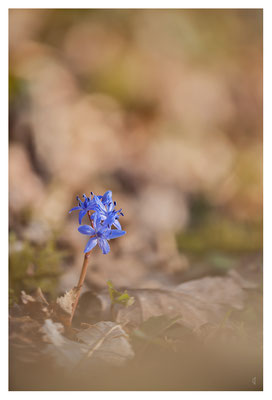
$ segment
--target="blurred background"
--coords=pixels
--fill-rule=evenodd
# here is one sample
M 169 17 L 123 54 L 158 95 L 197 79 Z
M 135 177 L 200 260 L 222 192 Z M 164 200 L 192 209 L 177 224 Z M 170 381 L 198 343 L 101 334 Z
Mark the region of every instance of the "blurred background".
M 68 210 L 76 205 L 76 195 L 102 194 L 111 189 L 118 208 L 122 207 L 125 215 L 120 221 L 127 233 L 123 238 L 111 242 L 111 252 L 105 257 L 98 248 L 93 251 L 85 287 L 97 290 L 105 287 L 108 278 L 117 286 L 129 288 L 156 288 L 176 285 L 183 281 L 207 275 L 219 275 L 246 262 L 261 264 L 262 244 L 262 10 L 143 10 L 11 9 L 9 13 L 9 99 L 10 121 L 9 139 L 10 261 L 10 302 L 17 301 L 21 289 L 31 292 L 39 286 L 45 293 L 54 296 L 76 285 L 81 267 L 86 238 L 77 231 L 78 221 L 76 213 L 68 214 Z

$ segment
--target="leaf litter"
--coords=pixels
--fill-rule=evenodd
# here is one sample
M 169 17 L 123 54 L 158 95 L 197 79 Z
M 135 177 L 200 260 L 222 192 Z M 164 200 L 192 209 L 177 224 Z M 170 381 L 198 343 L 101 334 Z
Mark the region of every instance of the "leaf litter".
M 247 362 L 248 365 L 260 363 L 261 355 L 262 337 L 255 334 L 259 320 L 253 322 L 253 331 L 250 331 L 241 319 L 251 314 L 259 314 L 248 303 L 251 294 L 259 291 L 258 302 L 261 303 L 261 279 L 256 279 L 256 274 L 247 275 L 238 271 L 231 271 L 226 276 L 201 278 L 183 283 L 173 288 L 159 289 L 130 289 L 126 291 L 116 290 L 111 282 L 108 289 L 99 293 L 87 292 L 81 296 L 76 317 L 78 323 L 72 328 L 66 324 L 75 296 L 75 288 L 61 296 L 54 302 L 48 303 L 40 288 L 32 295 L 22 292 L 21 302 L 10 309 L 10 339 L 11 357 L 24 365 L 49 365 L 52 370 L 57 371 L 57 375 L 65 374 L 66 378 L 55 383 L 53 387 L 64 389 L 70 385 L 72 389 L 81 387 L 87 389 L 92 388 L 114 387 L 116 381 L 123 388 L 138 387 L 140 381 L 141 390 L 152 387 L 142 374 L 149 368 L 153 369 L 155 376 L 170 357 L 172 363 L 182 370 L 186 359 L 192 363 L 197 354 L 197 361 L 207 359 L 207 363 L 211 355 L 202 355 L 203 351 L 220 348 L 220 359 L 226 357 L 228 353 L 234 355 L 242 351 L 241 341 L 245 347 L 247 342 L 252 349 L 252 339 L 258 348 L 256 359 Z M 99 376 L 98 371 L 111 371 L 115 368 L 114 372 L 109 372 L 106 381 L 102 381 L 103 372 Z M 118 375 L 119 369 L 129 379 L 126 384 Z M 246 360 L 249 352 L 247 347 L 240 357 Z M 94 374 L 98 374 L 96 379 L 88 379 Z M 240 348 L 232 347 L 234 343 L 239 344 Z
M 240 283 L 233 276 L 226 276 L 224 277 L 207 277 L 180 284 L 179 286 L 169 289 L 130 289 L 129 294 L 134 300 L 130 307 L 123 307 L 117 303 L 114 312 L 114 317 L 117 322 L 134 326 L 138 326 L 143 322 L 152 317 L 163 315 L 173 317 L 180 315 L 179 323 L 192 330 L 197 329 L 207 323 L 215 323 L 221 320 L 229 308 L 233 308 L 239 310 L 243 309 L 245 298 L 245 293 Z M 103 320 L 109 313 L 110 303 L 107 291 L 102 291 L 97 294 L 101 304 L 100 317 Z M 88 312 L 91 317 L 92 309 L 91 303 L 84 317 L 88 319 Z
M 81 331 L 75 335 L 78 342 L 69 339 L 62 335 L 63 329 L 62 324 L 52 322 L 52 320 L 46 320 L 42 330 L 47 340 L 51 342 L 46 349 L 56 360 L 60 367 L 70 369 L 84 365 L 84 367 L 97 362 L 106 362 L 112 365 L 119 366 L 123 364 L 128 359 L 132 358 L 134 355 L 132 348 L 128 341 L 128 336 L 124 331 L 120 325 L 110 321 L 99 322 Z

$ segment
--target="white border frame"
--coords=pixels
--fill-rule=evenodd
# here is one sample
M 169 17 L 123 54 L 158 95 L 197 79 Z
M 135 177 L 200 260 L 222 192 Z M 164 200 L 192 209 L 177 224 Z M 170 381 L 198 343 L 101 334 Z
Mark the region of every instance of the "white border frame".
M 231 396 L 242 398 L 262 395 L 272 399 L 272 389 L 270 373 L 271 365 L 272 334 L 271 309 L 271 296 L 272 258 L 270 250 L 270 244 L 269 225 L 272 213 L 270 206 L 272 202 L 272 194 L 270 170 L 272 173 L 272 157 L 270 153 L 272 149 L 272 130 L 269 110 L 272 106 L 269 102 L 269 94 L 271 97 L 271 80 L 272 62 L 271 51 L 272 23 L 271 2 L 267 1 L 194 1 L 181 1 L 169 0 L 165 2 L 159 0 L 155 1 L 140 0 L 127 2 L 123 1 L 86 1 L 78 0 L 54 1 L 50 0 L 42 1 L 35 1 L 2 1 L 0 6 L 1 30 L 1 53 L 2 57 L 0 78 L 1 82 L 1 133 L 0 137 L 1 161 L 1 186 L 6 189 L 6 194 L 2 190 L 1 201 L 1 251 L 2 259 L 1 266 L 4 276 L 1 280 L 2 286 L 0 303 L 3 309 L 1 315 L 3 321 L 7 321 L 8 292 L 7 285 L 8 276 L 7 271 L 8 249 L 7 245 L 8 209 L 8 177 L 7 173 L 8 167 L 8 103 L 7 99 L 8 91 L 8 66 L 7 62 L 8 46 L 8 8 L 146 8 L 227 8 L 264 8 L 264 14 L 264 138 L 264 244 L 264 350 L 264 392 L 231 392 Z M 205 399 L 221 396 L 229 396 L 230 392 L 121 392 L 65 392 L 64 396 L 94 397 L 99 399 L 104 397 L 119 398 L 137 398 L 137 396 L 155 396 L 162 399 L 169 396 L 176 398 L 185 397 L 189 399 L 199 395 Z M 37 396 L 36 392 L 7 392 L 8 378 L 7 359 L 8 355 L 7 346 L 8 335 L 6 330 L 2 328 L 0 332 L 2 349 L 1 356 L 1 368 L 0 372 L 2 399 L 5 395 L 26 397 Z M 50 396 L 60 397 L 59 392 L 51 392 Z M 39 396 L 48 396 L 48 392 L 39 392 Z

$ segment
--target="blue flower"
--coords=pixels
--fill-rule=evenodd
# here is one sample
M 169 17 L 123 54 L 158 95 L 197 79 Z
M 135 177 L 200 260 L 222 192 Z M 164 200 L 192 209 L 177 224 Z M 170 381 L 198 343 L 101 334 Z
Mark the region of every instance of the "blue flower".
M 119 217 L 125 215 L 121 212 L 122 210 L 123 209 L 115 210 L 116 202 L 113 202 L 112 197 L 112 193 L 109 189 L 103 196 L 94 196 L 96 202 L 97 208 L 98 209 L 101 216 L 102 221 L 105 221 L 105 224 L 110 225 L 114 225 L 117 229 L 122 230 L 121 225 L 119 221 Z
M 108 205 L 111 201 L 112 203 L 112 191 L 109 190 L 105 192 L 103 196 L 98 196 L 101 201 L 104 205 Z
M 88 198 L 85 194 L 83 195 L 84 201 L 81 201 L 79 197 L 77 195 L 77 199 L 79 203 L 79 205 L 77 206 L 72 208 L 69 212 L 70 214 L 72 211 L 79 210 L 80 210 L 79 215 L 79 224 L 81 225 L 82 220 L 85 215 L 86 215 L 88 211 L 97 209 L 97 205 L 95 200 L 90 198 Z
M 121 211 L 123 210 L 121 209 L 117 211 L 111 205 L 111 203 L 108 208 L 107 213 L 105 216 L 105 221 L 104 223 L 110 226 L 113 225 L 118 229 L 120 230 L 122 229 L 119 220 L 120 215 L 124 215 Z M 104 217 L 102 214 L 102 218 Z
M 80 226 L 84 216 L 88 213 L 91 222 L 91 226 L 87 225 L 84 225 L 78 228 L 79 232 L 91 236 L 84 251 L 86 253 L 88 252 L 98 244 L 102 250 L 103 254 L 107 254 L 110 250 L 108 240 L 116 238 L 125 234 L 126 232 L 122 230 L 121 225 L 119 221 L 119 217 L 124 215 L 121 210 L 123 209 L 115 210 L 116 202 L 112 200 L 112 192 L 109 190 L 105 192 L 103 196 L 97 196 L 92 193 L 90 197 L 83 195 L 84 200 L 83 201 L 77 196 L 78 205 L 70 210 L 69 213 L 75 210 L 79 210 L 79 222 Z M 112 225 L 117 229 L 111 229 Z M 90 211 L 94 211 L 91 215 Z
M 123 236 L 126 232 L 122 230 L 109 228 L 109 225 L 105 223 L 102 219 L 100 214 L 96 211 L 93 218 L 93 227 L 86 225 L 80 226 L 77 230 L 81 233 L 90 236 L 90 237 L 85 248 L 84 253 L 88 253 L 90 251 L 98 244 L 101 249 L 103 254 L 109 253 L 110 247 L 108 241 L 109 240 Z

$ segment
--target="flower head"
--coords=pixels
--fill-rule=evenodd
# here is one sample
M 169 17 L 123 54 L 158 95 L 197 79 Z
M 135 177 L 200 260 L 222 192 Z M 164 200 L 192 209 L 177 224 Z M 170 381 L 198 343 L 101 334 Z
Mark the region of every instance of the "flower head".
M 93 220 L 93 227 L 86 225 L 80 226 L 77 230 L 81 233 L 90 236 L 84 251 L 86 253 L 90 251 L 98 244 L 101 249 L 103 254 L 109 253 L 110 249 L 108 241 L 109 240 L 123 236 L 126 232 L 122 230 L 109 228 L 109 225 L 105 224 L 105 221 L 102 221 L 101 215 L 97 212 L 95 212 Z
M 69 209 L 69 213 L 76 210 L 80 210 L 79 215 L 79 224 L 81 225 L 83 217 L 88 213 L 86 212 L 93 211 L 102 212 L 101 208 L 101 204 L 102 204 L 98 197 L 99 196 L 95 196 L 91 191 L 91 196 L 87 197 L 84 193 L 83 195 L 84 201 L 82 201 L 77 195 L 78 206 L 74 207 L 70 210 Z M 92 194 L 93 196 L 93 198 L 91 198 Z
M 78 205 L 70 210 L 69 213 L 75 210 L 79 210 L 79 222 L 80 226 L 84 216 L 88 213 L 91 225 L 84 225 L 79 227 L 78 229 L 80 233 L 90 236 L 89 240 L 84 251 L 86 253 L 90 251 L 98 244 L 102 250 L 103 254 L 107 254 L 110 250 L 108 240 L 116 238 L 125 234 L 126 232 L 122 230 L 121 225 L 119 221 L 119 217 L 124 215 L 122 209 L 116 210 L 116 202 L 112 200 L 112 192 L 109 190 L 102 196 L 93 195 L 92 191 L 90 197 L 83 195 L 84 200 L 83 201 L 77 196 Z M 116 228 L 117 229 L 112 229 L 112 225 Z
M 125 215 L 122 213 L 122 209 L 116 210 L 115 211 L 116 202 L 112 200 L 112 193 L 111 191 L 107 191 L 103 196 L 96 196 L 94 195 L 93 201 L 95 202 L 95 206 L 94 207 L 95 211 L 99 213 L 102 221 L 105 221 L 105 224 L 110 225 L 114 225 L 117 229 L 122 230 L 121 225 L 119 221 L 119 217 Z M 91 218 L 93 219 L 95 214 L 93 214 Z
M 116 203 L 117 202 L 109 202 L 109 203 L 102 208 L 101 208 L 99 212 L 103 221 L 105 221 L 105 224 L 110 225 L 110 226 L 113 225 L 118 229 L 122 229 L 119 221 L 119 217 L 125 215 L 122 213 L 122 209 L 117 210 L 115 209 Z
M 93 208 L 94 204 L 93 200 L 90 199 L 92 198 L 88 198 L 85 194 L 83 195 L 84 201 L 82 201 L 77 195 L 78 206 L 74 207 L 73 208 L 69 210 L 69 213 L 76 210 L 80 210 L 79 215 L 79 224 L 81 224 L 83 218 L 86 214 L 87 212 Z
M 112 203 L 112 191 L 109 190 L 105 192 L 103 196 L 98 196 L 101 201 L 104 205 L 108 205 L 111 201 Z

